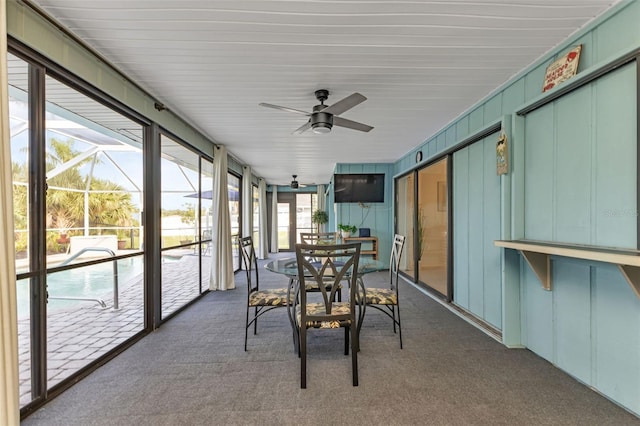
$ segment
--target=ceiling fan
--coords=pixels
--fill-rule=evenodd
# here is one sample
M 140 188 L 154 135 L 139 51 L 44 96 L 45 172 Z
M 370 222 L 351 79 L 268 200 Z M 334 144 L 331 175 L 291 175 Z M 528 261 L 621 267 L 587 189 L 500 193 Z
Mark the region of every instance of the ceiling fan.
M 287 107 L 280 106 L 267 103 L 261 103 L 258 105 L 266 107 L 294 113 L 309 117 L 308 121 L 299 128 L 294 131 L 293 134 L 300 134 L 310 129 L 317 134 L 329 133 L 334 125 L 365 132 L 368 132 L 374 128 L 368 125 L 343 118 L 338 116 L 368 99 L 361 94 L 356 92 L 337 102 L 329 106 L 324 104 L 329 95 L 329 91 L 325 89 L 315 91 L 315 96 L 321 104 L 313 106 L 313 112 L 308 112 Z
M 292 175 L 293 179 L 290 184 L 290 187 L 293 189 L 297 189 L 300 187 L 305 187 L 308 185 L 300 184 L 297 180 L 297 175 Z

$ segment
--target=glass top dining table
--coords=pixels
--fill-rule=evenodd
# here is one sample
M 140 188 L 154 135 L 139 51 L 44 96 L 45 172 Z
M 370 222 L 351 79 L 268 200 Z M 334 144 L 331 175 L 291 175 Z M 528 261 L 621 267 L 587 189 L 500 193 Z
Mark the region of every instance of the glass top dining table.
M 298 273 L 298 269 L 296 257 L 290 258 L 276 259 L 269 262 L 265 265 L 265 269 L 275 273 L 282 274 L 291 277 L 297 277 Z M 368 273 L 376 272 L 387 269 L 387 265 L 383 261 L 367 258 L 360 258 L 358 266 L 358 277 Z

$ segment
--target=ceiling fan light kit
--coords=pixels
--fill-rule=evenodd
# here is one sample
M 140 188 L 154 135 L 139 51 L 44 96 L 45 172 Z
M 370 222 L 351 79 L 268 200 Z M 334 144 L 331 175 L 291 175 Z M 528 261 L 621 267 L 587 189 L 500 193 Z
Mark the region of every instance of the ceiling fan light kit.
M 319 111 L 313 113 L 310 119 L 312 131 L 317 134 L 322 134 L 330 132 L 333 126 L 333 115 Z M 315 110 L 317 106 L 313 108 Z
M 365 124 L 338 117 L 339 115 L 363 102 L 367 98 L 356 92 L 337 102 L 332 105 L 325 105 L 324 102 L 328 97 L 329 91 L 325 89 L 315 90 L 315 95 L 320 104 L 313 107 L 313 112 L 309 113 L 299 110 L 266 103 L 261 103 L 258 105 L 288 112 L 304 115 L 309 118 L 307 122 L 293 132 L 295 134 L 300 134 L 310 129 L 313 133 L 320 134 L 329 133 L 334 125 L 364 132 L 368 132 L 374 128 Z

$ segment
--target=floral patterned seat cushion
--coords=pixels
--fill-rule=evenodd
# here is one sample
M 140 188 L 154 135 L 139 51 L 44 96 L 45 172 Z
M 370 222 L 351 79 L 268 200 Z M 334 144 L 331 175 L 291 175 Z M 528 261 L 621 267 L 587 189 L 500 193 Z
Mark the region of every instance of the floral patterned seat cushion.
M 387 305 L 397 305 L 397 296 L 395 292 L 389 289 L 381 288 L 366 288 L 366 304 Z
M 256 291 L 252 292 L 249 296 L 249 306 L 287 306 L 287 295 L 288 291 L 285 287 L 280 289 L 269 289 Z
M 307 327 L 320 328 L 339 328 L 343 326 L 349 325 L 351 321 L 342 319 L 338 320 L 320 321 L 311 320 L 307 319 Z M 332 308 L 332 315 L 344 315 L 350 313 L 350 302 L 334 302 Z M 307 315 L 325 315 L 325 307 L 324 303 L 307 303 Z M 296 308 L 296 315 L 297 323 L 301 324 L 301 307 L 299 304 Z
M 305 282 L 305 286 L 307 291 L 320 291 L 318 283 L 310 280 L 310 281 Z M 326 285 L 324 286 L 329 290 L 330 290 L 332 285 L 333 285 L 333 281 L 327 281 Z M 342 284 L 338 284 L 338 288 L 342 289 Z

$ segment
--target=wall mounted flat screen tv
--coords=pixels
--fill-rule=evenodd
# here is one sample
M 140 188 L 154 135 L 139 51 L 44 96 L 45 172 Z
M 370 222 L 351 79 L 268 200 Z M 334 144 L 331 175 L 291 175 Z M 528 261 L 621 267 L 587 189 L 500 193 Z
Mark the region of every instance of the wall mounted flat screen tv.
M 378 174 L 334 174 L 334 199 L 335 203 L 380 203 L 384 202 L 385 174 L 382 173 Z

